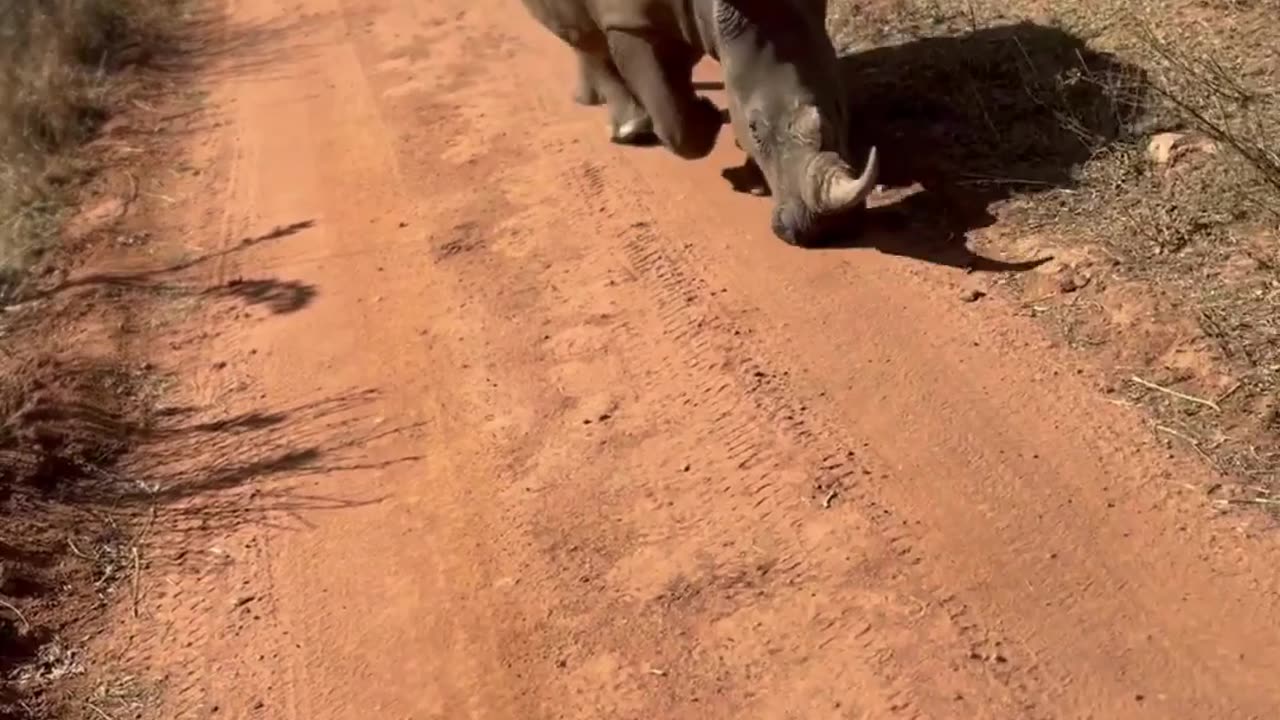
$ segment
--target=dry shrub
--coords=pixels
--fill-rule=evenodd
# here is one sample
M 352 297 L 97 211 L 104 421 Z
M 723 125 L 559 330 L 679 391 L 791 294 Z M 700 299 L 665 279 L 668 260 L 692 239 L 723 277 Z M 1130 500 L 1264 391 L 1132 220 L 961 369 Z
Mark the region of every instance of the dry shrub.
M 64 494 L 105 472 L 122 450 L 128 433 L 106 424 L 114 414 L 98 400 L 116 398 L 108 377 L 61 365 L 54 358 L 73 318 L 66 304 L 39 303 L 0 312 L 0 718 L 69 717 L 53 687 L 80 668 L 79 656 L 59 638 L 65 630 L 90 619 L 103 583 L 115 577 L 119 558 L 101 549 L 118 546 L 96 530 L 104 526 L 90 508 L 70 504 Z M 0 0 L 0 306 L 10 300 L 32 262 L 57 234 L 64 209 L 74 198 L 75 176 L 67 169 L 90 164 L 75 151 L 126 94 L 119 70 L 142 63 L 164 47 L 175 8 L 174 0 Z M 51 396 L 77 411 L 73 422 L 49 414 Z M 80 539 L 81 550 L 70 549 L 70 532 L 88 528 L 91 542 Z M 94 562 L 73 562 L 68 558 L 90 552 Z M 70 377 L 86 377 L 93 381 L 67 386 Z
M 1018 236 L 1043 239 L 1053 245 L 1099 247 L 1110 260 L 1092 287 L 1099 292 L 1110 281 L 1144 287 L 1161 304 L 1161 317 L 1192 318 L 1216 362 L 1212 375 L 1233 379 L 1220 413 L 1191 412 L 1142 396 L 1165 427 L 1173 428 L 1224 469 L 1280 496 L 1280 301 L 1280 44 L 1274 39 L 1279 0 L 830 0 L 828 26 L 837 44 L 848 54 L 865 133 L 905 157 L 921 157 L 939 187 L 998 186 L 978 198 L 1006 231 L 986 234 L 981 242 L 997 244 Z M 1163 348 L 1135 348 L 1153 351 L 1150 367 L 1125 367 L 1194 389 L 1204 377 L 1162 364 Z M 1195 148 L 1170 161 L 1152 161 L 1149 142 L 1165 131 L 1180 134 Z M 1057 315 L 1069 331 L 1098 325 L 1084 316 L 1096 302 L 1081 302 Z M 1109 338 L 1114 346 L 1142 343 L 1119 330 Z
M 829 25 L 838 45 L 855 54 L 875 46 L 919 44 L 922 39 L 949 39 L 964 50 L 907 69 L 913 74 L 892 78 L 906 88 L 918 84 L 922 72 L 946 75 L 947 83 L 929 83 L 917 100 L 942 103 L 1005 136 L 1027 129 L 1025 117 L 1044 110 L 1053 113 L 1056 126 L 1033 128 L 1044 136 L 1063 132 L 1078 136 L 1094 155 L 1077 169 L 1077 184 L 1094 202 L 1119 206 L 1113 195 L 1154 175 L 1142 162 L 1147 137 L 1161 130 L 1192 130 L 1210 137 L 1226 150 L 1214 164 L 1215 178 L 1193 180 L 1202 186 L 1176 200 L 1185 216 L 1170 219 L 1180 233 L 1219 235 L 1242 221 L 1275 225 L 1280 219 L 1280 44 L 1275 43 L 1275 18 L 1280 16 L 1280 0 L 965 0 L 830 0 Z M 1005 33 L 998 51 L 975 56 L 970 39 L 1019 25 L 1057 31 L 1079 43 L 1078 58 L 1038 57 L 1038 49 L 1024 41 L 1030 33 Z M 1056 162 L 1051 144 L 1062 139 L 1043 137 L 1039 148 L 1023 142 L 1017 150 L 1028 168 Z M 994 112 L 982 102 L 993 95 L 993 59 L 997 83 L 1007 79 Z M 1103 231 L 1090 207 L 1087 226 Z M 1094 58 L 1103 53 L 1116 60 L 1100 67 Z M 1117 66 L 1136 69 L 1140 74 L 1114 72 Z M 872 104 L 881 102 L 879 94 L 860 99 Z M 1127 224 L 1117 212 L 1116 224 Z
M 162 45 L 174 6 L 172 0 L 0 0 L 0 300 L 13 276 L 27 265 L 33 253 L 56 233 L 62 186 L 67 180 L 65 173 L 51 172 L 50 158 L 84 139 L 106 117 L 114 73 L 122 67 L 143 62 Z

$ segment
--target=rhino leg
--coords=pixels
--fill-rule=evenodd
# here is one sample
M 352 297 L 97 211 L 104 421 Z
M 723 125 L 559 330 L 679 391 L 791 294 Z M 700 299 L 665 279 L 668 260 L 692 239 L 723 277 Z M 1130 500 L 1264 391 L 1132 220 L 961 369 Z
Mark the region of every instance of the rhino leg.
M 686 47 L 628 31 L 610 30 L 607 35 L 610 54 L 623 79 L 652 119 L 655 132 L 664 145 L 683 158 L 692 159 L 706 156 L 714 146 L 722 122 L 721 113 L 712 102 L 697 95 L 692 83 L 692 69 L 697 59 Z
M 605 104 L 606 100 L 598 85 L 592 59 L 587 54 L 580 50 L 575 50 L 577 62 L 577 86 L 574 93 L 573 98 L 576 103 L 586 106 L 599 106 Z
M 584 77 L 590 77 L 594 87 L 608 106 L 610 118 L 609 129 L 610 139 L 615 143 L 633 145 L 651 145 L 656 139 L 650 117 L 633 93 L 606 52 L 598 54 L 579 51 L 578 55 Z

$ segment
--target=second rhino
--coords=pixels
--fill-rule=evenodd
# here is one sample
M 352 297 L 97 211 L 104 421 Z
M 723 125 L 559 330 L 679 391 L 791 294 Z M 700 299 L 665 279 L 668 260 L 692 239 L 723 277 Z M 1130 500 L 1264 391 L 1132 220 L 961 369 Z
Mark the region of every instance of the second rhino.
M 838 70 L 838 58 L 824 27 L 825 0 L 522 0 L 534 18 L 574 49 L 579 66 L 575 99 L 582 104 L 609 106 L 611 139 L 621 143 L 638 143 L 654 135 L 675 154 L 689 159 L 704 157 L 713 149 L 722 119 L 714 103 L 697 95 L 692 80 L 693 68 L 705 54 L 721 64 L 735 138 L 761 171 L 775 199 L 771 227 L 777 236 L 793 245 L 814 245 L 852 213 L 864 208 L 880 173 L 876 147 L 871 148 L 861 174 L 855 174 L 848 163 L 849 149 L 847 99 Z

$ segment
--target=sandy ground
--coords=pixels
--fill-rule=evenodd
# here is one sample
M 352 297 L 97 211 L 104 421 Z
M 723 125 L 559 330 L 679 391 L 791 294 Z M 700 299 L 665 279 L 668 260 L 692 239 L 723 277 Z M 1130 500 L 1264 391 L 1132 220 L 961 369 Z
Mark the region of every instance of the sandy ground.
M 168 216 L 207 287 L 234 287 L 248 303 L 236 313 L 196 314 L 170 342 L 190 400 L 222 415 L 276 419 L 243 453 L 261 458 L 206 483 L 237 500 L 167 536 L 127 656 L 167 675 L 164 717 L 461 719 L 746 718 L 1280 718 L 1277 547 L 1216 516 L 1194 491 L 1214 482 L 1198 461 L 1162 451 L 1136 410 L 1105 401 L 1092 371 L 999 301 L 961 302 L 966 273 L 910 251 L 909 238 L 873 237 L 864 248 L 804 252 L 768 233 L 768 201 L 733 192 L 719 172 L 741 160 L 727 133 L 711 158 L 696 162 L 607 143 L 603 111 L 573 105 L 571 56 L 510 0 L 231 0 L 206 79 L 213 122 L 192 129 L 186 151 L 202 173 L 167 180 Z

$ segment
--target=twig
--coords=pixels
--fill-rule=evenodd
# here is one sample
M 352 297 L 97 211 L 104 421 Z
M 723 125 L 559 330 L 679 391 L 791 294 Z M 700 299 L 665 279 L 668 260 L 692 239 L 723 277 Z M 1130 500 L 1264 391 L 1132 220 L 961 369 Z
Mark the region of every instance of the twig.
M 1023 306 L 1034 306 L 1039 304 L 1039 303 L 1059 297 L 1063 293 L 1055 292 L 1050 294 L 1024 301 L 1020 304 Z
M 837 489 L 833 489 L 828 492 L 822 503 L 822 507 L 825 509 L 829 509 L 831 507 L 833 500 L 837 497 L 838 493 Z
M 81 558 L 95 563 L 99 558 L 90 556 L 79 550 L 72 539 L 68 538 L 67 542 L 72 553 Z
M 1163 425 L 1155 425 L 1156 430 L 1161 431 L 1179 438 L 1185 441 L 1212 467 L 1219 472 L 1224 472 L 1222 468 L 1208 452 L 1204 449 L 1199 441 L 1188 435 Z
M 130 182 L 130 193 L 128 198 L 125 202 L 126 209 L 130 207 L 137 199 L 140 193 L 140 188 L 138 178 L 132 173 L 125 173 Z
M 146 196 L 162 200 L 170 204 L 176 204 L 178 201 L 168 196 L 162 194 L 156 193 L 147 192 L 142 194 L 146 195 Z
M 153 505 L 146 525 L 132 548 L 133 570 L 132 587 L 133 613 L 135 618 L 140 616 L 141 569 L 141 564 L 139 547 L 143 545 L 154 523 L 156 516 L 156 509 Z
M 1276 505 L 1280 505 L 1280 498 L 1271 498 L 1264 497 L 1260 498 L 1238 499 L 1230 499 L 1225 502 L 1233 504 L 1246 504 L 1265 505 L 1269 506 Z
M 136 545 L 132 548 L 133 570 L 132 586 L 133 616 L 137 619 L 140 615 L 139 607 L 140 587 L 140 554 Z
M 98 716 L 104 720 L 114 720 L 114 718 L 91 702 L 85 701 L 84 705 L 92 711 Z
M 1214 402 L 1221 403 L 1238 391 L 1243 385 L 1243 381 L 1237 381 L 1232 387 L 1220 395 Z
M 968 173 L 962 176 L 967 179 L 957 184 L 981 184 L 1004 185 L 1024 185 L 1048 187 L 1052 187 L 1054 183 L 1038 180 L 1018 178 L 1010 178 L 972 173 Z
M 1194 446 L 1199 447 L 1199 442 L 1195 439 L 1188 435 L 1172 428 L 1162 425 L 1156 425 L 1155 428 L 1159 431 L 1164 432 L 1184 440 Z
M 1205 406 L 1220 412 L 1221 408 L 1217 403 L 1197 397 L 1185 394 L 1159 385 L 1143 379 L 1135 375 L 1131 377 L 1131 381 L 1150 389 L 1158 391 L 1184 400 Z
M 2 599 L 0 599 L 0 607 L 3 607 L 13 612 L 23 624 L 24 632 L 30 632 L 31 626 L 23 613 L 17 607 Z
M 142 545 L 145 541 L 149 533 L 155 522 L 157 513 L 155 505 L 151 506 L 147 524 L 144 528 L 135 545 Z

